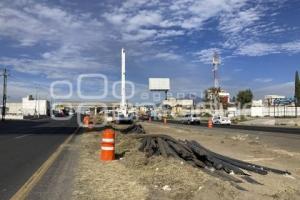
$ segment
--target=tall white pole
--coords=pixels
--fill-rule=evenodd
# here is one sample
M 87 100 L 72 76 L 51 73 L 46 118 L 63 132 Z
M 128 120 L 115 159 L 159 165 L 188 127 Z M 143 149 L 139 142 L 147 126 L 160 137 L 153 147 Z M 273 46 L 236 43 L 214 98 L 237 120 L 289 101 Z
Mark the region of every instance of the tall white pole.
M 125 50 L 126 49 L 122 48 L 121 53 L 121 106 L 120 104 L 121 109 L 124 113 L 125 115 L 126 113 L 126 108 L 127 110 L 126 101 L 126 89 L 125 85 L 126 77 L 125 60 Z

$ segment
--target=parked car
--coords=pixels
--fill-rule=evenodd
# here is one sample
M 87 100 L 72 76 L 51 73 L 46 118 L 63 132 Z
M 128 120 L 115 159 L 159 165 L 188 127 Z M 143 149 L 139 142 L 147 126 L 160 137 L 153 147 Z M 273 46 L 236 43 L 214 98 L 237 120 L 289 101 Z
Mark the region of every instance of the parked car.
M 218 116 L 214 116 L 212 119 L 212 123 L 214 124 L 225 125 L 231 125 L 231 120 L 227 117 Z
M 201 122 L 200 115 L 194 114 L 189 114 L 185 115 L 183 118 L 182 116 L 181 122 L 185 124 L 200 124 Z

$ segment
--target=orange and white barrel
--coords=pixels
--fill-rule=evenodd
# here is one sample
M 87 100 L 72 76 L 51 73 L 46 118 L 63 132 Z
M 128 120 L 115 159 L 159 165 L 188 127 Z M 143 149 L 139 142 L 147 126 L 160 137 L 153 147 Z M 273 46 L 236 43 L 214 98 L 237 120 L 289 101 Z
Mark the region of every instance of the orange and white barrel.
M 166 117 L 164 118 L 163 119 L 164 124 L 167 124 L 167 118 Z
M 115 131 L 111 129 L 105 129 L 102 134 L 101 145 L 100 160 L 104 161 L 108 161 L 116 159 L 115 158 Z
M 208 128 L 212 128 L 213 126 L 212 119 L 209 119 L 208 122 Z
M 89 116 L 84 116 L 83 120 L 83 124 L 86 126 L 90 125 L 89 124 Z

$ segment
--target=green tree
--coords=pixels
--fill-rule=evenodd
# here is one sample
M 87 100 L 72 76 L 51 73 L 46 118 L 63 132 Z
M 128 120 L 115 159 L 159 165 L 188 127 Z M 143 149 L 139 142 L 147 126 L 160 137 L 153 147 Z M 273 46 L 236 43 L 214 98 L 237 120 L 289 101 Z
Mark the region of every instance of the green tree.
M 217 95 L 221 90 L 220 86 L 219 88 L 212 87 L 207 89 L 204 91 L 204 100 L 203 98 L 204 102 L 206 102 L 213 101 L 215 97 L 216 99 Z
M 231 100 L 231 102 L 236 102 L 236 97 L 234 95 Z
M 294 96 L 296 101 L 296 105 L 299 106 L 300 104 L 300 83 L 298 71 L 296 71 L 295 76 L 295 92 Z
M 244 105 L 252 102 L 253 98 L 253 94 L 251 90 L 250 89 L 246 89 L 248 90 L 239 91 L 237 95 L 237 103 L 238 101 L 241 105 L 241 107 L 244 107 Z

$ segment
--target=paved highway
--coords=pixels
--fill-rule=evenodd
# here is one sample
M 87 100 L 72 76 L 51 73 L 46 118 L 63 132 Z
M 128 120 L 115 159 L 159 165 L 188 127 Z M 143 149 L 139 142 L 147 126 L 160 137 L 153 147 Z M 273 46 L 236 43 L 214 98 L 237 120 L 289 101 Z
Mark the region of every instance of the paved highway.
M 260 127 L 256 128 L 254 125 L 251 130 L 251 126 L 238 126 L 236 129 L 234 125 L 230 126 L 215 126 L 211 130 L 202 124 L 201 126 L 197 125 L 187 125 L 179 123 L 173 122 L 168 123 L 169 126 L 175 127 L 180 129 L 184 129 L 207 132 L 210 133 L 221 134 L 225 136 L 227 135 L 231 137 L 231 136 L 240 135 L 258 136 L 263 143 L 278 147 L 280 149 L 284 149 L 293 152 L 293 151 L 297 152 L 299 151 L 300 137 L 300 129 L 294 128 L 267 127 Z M 162 123 L 160 122 L 150 122 L 153 123 Z
M 77 127 L 75 118 L 67 121 L 56 121 L 49 119 L 30 121 L 12 121 L 0 122 L 0 199 L 3 200 L 8 199 L 18 191 L 18 190 L 44 162 L 69 135 L 74 132 Z
M 229 126 L 225 125 L 213 125 L 213 127 L 218 128 L 222 128 L 242 130 L 257 131 L 269 132 L 276 133 L 284 133 L 300 135 L 300 128 L 294 127 L 296 128 L 286 127 L 267 126 L 260 126 L 242 125 L 237 125 L 233 124 Z M 173 124 L 178 124 L 182 125 L 182 123 L 180 121 L 176 120 L 168 120 L 168 123 Z M 199 125 L 205 127 L 207 127 L 207 121 L 201 121 L 203 122 Z M 156 120 L 153 122 L 158 122 L 163 123 L 163 121 L 162 120 L 158 121 Z M 187 126 L 200 126 L 192 124 L 190 125 Z

